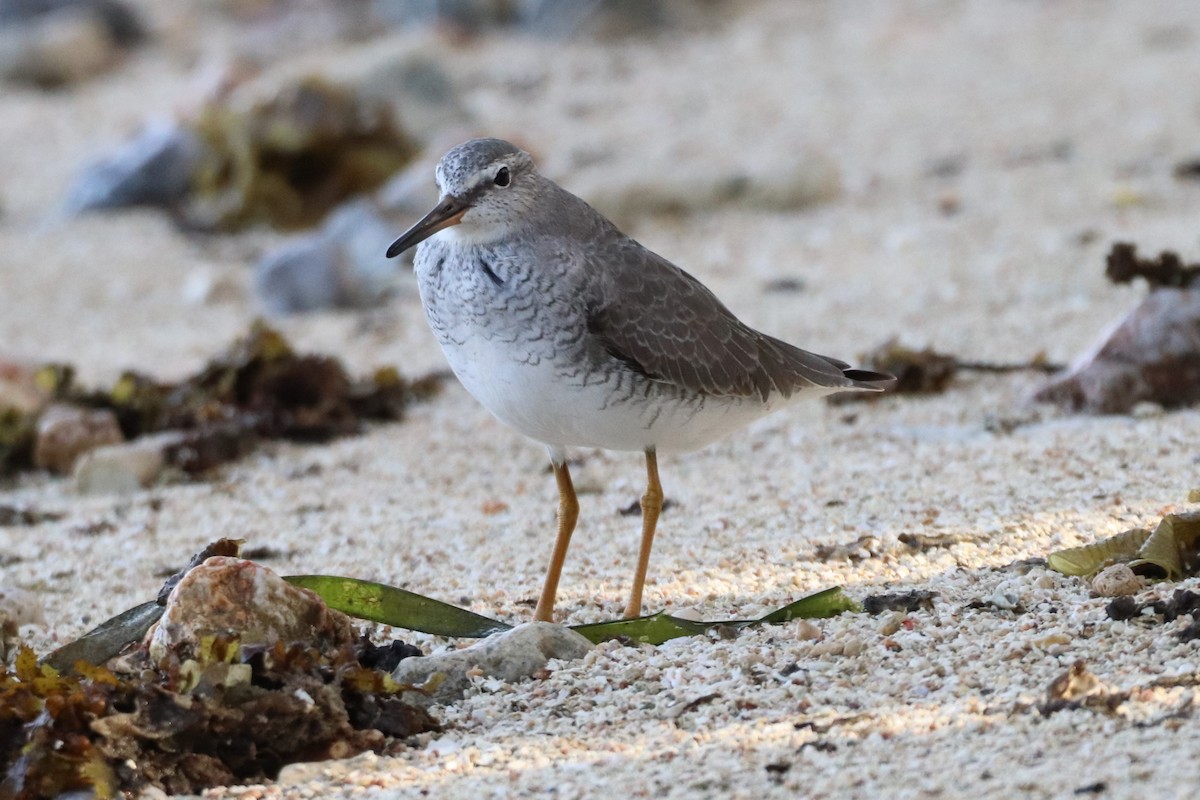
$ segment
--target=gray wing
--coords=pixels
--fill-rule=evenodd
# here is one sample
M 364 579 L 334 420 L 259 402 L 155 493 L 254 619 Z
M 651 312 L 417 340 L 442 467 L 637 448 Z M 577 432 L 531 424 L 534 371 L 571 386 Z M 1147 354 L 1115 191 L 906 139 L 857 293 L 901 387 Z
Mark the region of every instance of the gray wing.
M 879 390 L 890 376 L 851 369 L 840 360 L 811 353 L 761 333 L 742 323 L 699 281 L 661 257 L 628 239 L 591 257 L 605 261 L 588 269 L 600 284 L 587 311 L 587 332 L 615 359 L 648 378 L 711 396 L 768 398 L 775 393 L 787 397 L 808 387 Z

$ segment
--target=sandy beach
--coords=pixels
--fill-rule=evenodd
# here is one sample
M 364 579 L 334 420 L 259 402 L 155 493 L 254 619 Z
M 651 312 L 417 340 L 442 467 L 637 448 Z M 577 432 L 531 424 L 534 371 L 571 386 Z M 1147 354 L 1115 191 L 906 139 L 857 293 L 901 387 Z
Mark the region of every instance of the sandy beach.
M 931 608 L 744 630 L 733 638 L 689 637 L 651 648 L 608 643 L 530 683 L 479 682 L 463 701 L 433 710 L 447 727 L 397 754 L 287 768 L 278 784 L 210 790 L 205 797 L 654 797 L 658 798 L 1191 797 L 1200 781 L 1192 704 L 1200 693 L 1200 643 L 1176 636 L 1187 622 L 1111 621 L 1085 582 L 1027 562 L 1183 511 L 1200 480 L 1200 410 L 1145 407 L 1130 416 L 1078 416 L 1028 403 L 1041 374 L 962 375 L 943 393 L 844 405 L 800 403 L 698 453 L 660 459 L 664 493 L 676 504 L 662 516 L 646 593 L 647 610 L 687 610 L 705 619 L 752 617 L 834 584 L 856 597 L 917 589 L 935 592 Z M 1200 156 L 1200 16 L 1188 0 L 896 4 L 765 1 L 722 6 L 713 20 L 616 40 L 558 40 L 497 31 L 466 40 L 425 28 L 388 33 L 368 45 L 434 52 L 479 131 L 520 142 L 559 183 L 612 211 L 627 232 L 700 278 L 747 323 L 792 343 L 853 361 L 891 336 L 973 360 L 1069 362 L 1146 292 L 1104 280 L 1104 257 L 1115 240 L 1200 260 L 1200 181 L 1175 178 L 1175 164 Z M 34 527 L 0 527 L 0 584 L 36 591 L 48 624 L 24 628 L 25 640 L 41 652 L 156 594 L 163 576 L 220 535 L 277 551 L 264 565 L 283 574 L 322 572 L 384 581 L 514 623 L 529 619 L 553 541 L 555 492 L 544 449 L 495 420 L 452 380 L 438 397 L 412 407 L 407 419 L 324 445 L 273 443 L 201 480 L 156 486 L 130 495 L 79 496 L 68 479 L 28 473 L 0 487 L 0 502 L 62 512 L 63 518 Z M 152 209 L 66 218 L 57 209 L 76 170 L 154 115 L 170 115 L 193 99 L 197 64 L 234 49 L 237 31 L 201 3 L 170 10 L 138 3 L 160 36 L 109 75 L 55 92 L 5 86 L 0 104 L 0 356 L 73 363 L 85 382 L 111 382 L 124 368 L 179 379 L 246 330 L 258 313 L 249 270 L 284 235 L 260 229 L 229 236 L 186 235 Z M 577 624 L 619 617 L 633 572 L 639 522 L 618 512 L 642 494 L 640 456 L 583 450 L 574 473 L 583 511 L 559 592 L 559 620 Z M 411 377 L 446 368 L 409 274 L 390 303 L 370 311 L 325 311 L 273 320 L 299 349 L 336 355 L 356 374 L 386 364 Z M 659 177 L 685 194 L 714 174 L 828 176 L 821 202 L 778 210 L 734 201 L 677 213 L 646 211 L 615 201 Z M 1080 659 L 1102 682 L 1132 693 L 1118 711 L 1038 711 L 1049 683 Z M 293 59 L 331 65 L 354 60 L 366 45 L 328 41 Z M 377 630 L 435 651 L 464 644 L 401 630 Z M 914 550 L 901 535 L 949 536 L 947 545 Z M 1142 599 L 1200 586 L 1194 579 L 1148 587 Z M 229 290 L 196 299 L 195 282 L 218 281 Z

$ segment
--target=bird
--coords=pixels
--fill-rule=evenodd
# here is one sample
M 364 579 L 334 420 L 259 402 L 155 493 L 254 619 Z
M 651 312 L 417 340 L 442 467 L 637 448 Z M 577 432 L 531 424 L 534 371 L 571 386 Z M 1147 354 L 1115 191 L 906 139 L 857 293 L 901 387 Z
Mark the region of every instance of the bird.
M 641 498 L 642 536 L 625 618 L 640 617 L 652 546 L 664 497 L 658 471 L 658 454 L 695 451 L 798 399 L 849 391 L 881 392 L 894 381 L 891 375 L 855 368 L 841 360 L 808 352 L 743 324 L 701 281 L 626 235 L 590 205 L 538 172 L 530 153 L 498 138 L 477 138 L 450 149 L 434 170 L 440 198 L 432 210 L 392 243 L 386 254 L 390 259 L 415 246 L 414 267 L 426 318 L 451 368 L 467 391 L 499 420 L 546 447 L 559 494 L 555 543 L 534 615 L 536 621 L 552 621 L 560 576 L 580 510 L 566 459 L 572 447 L 644 453 L 647 487 Z

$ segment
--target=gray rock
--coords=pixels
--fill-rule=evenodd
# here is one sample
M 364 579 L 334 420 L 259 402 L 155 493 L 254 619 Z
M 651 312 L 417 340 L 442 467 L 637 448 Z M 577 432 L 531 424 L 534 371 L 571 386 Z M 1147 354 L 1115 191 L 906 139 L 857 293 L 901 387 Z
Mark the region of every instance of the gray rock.
M 266 254 L 254 269 L 254 290 L 259 303 L 267 313 L 278 315 L 332 308 L 337 305 L 340 279 L 339 274 L 343 269 L 336 244 L 320 232 L 299 237 Z
M 558 0 L 518 0 L 516 22 L 523 29 L 531 33 L 548 38 L 566 38 L 581 37 L 602 38 L 641 34 L 659 30 L 666 26 L 669 20 L 662 0 L 575 0 L 569 3 Z
M 434 173 L 437 161 L 428 157 L 433 148 L 428 148 L 423 155 L 415 159 L 413 163 L 393 176 L 377 193 L 377 199 L 383 209 L 391 215 L 407 217 L 411 217 L 414 222 L 426 213 L 437 203 L 439 197 L 436 185 L 430 178 Z M 458 143 L 473 137 L 464 135 L 439 152 L 443 152 Z
M 366 308 L 378 306 L 394 291 L 400 272 L 385 256 L 386 248 L 397 234 L 397 226 L 381 217 L 371 200 L 355 200 L 337 209 L 327 220 L 318 233 L 301 237 L 266 255 L 255 268 L 254 286 L 259 302 L 268 313 L 283 314 L 333 308 Z
M 372 16 L 386 24 L 410 26 L 446 25 L 471 34 L 495 28 L 512 21 L 511 0 L 372 0 L 371 6 Z
M 0 77 L 49 88 L 90 79 L 118 63 L 126 48 L 144 39 L 144 29 L 136 16 L 129 8 L 115 0 L 45 0 L 31 1 L 0 0 Z
M 133 8 L 118 0 L 0 0 L 0 23 L 27 23 L 46 15 L 69 9 L 85 11 L 101 20 L 113 40 L 119 44 L 126 45 L 136 44 L 146 39 L 146 27 Z
M 504 26 L 513 26 L 531 34 L 552 38 L 621 36 L 659 30 L 670 20 L 665 0 L 374 0 L 371 14 L 385 24 L 416 26 L 441 25 L 466 34 L 479 34 Z M 696 15 L 695 3 L 676 3 L 680 10 Z
M 374 63 L 351 82 L 362 99 L 386 102 L 393 108 L 397 119 L 405 131 L 418 140 L 426 142 L 451 129 L 471 124 L 472 116 L 463 104 L 459 91 L 439 62 L 443 55 L 436 47 L 418 44 L 388 54 Z
M 171 207 L 182 200 L 190 188 L 191 178 L 203 151 L 203 145 L 193 132 L 174 122 L 155 121 L 146 125 L 141 132 L 109 155 L 102 157 L 84 168 L 70 187 L 64 205 L 66 213 L 75 214 L 91 210 L 139 206 Z
M 471 675 L 482 675 L 511 683 L 529 678 L 545 667 L 550 659 L 575 660 L 586 654 L 594 646 L 585 637 L 561 625 L 542 622 L 530 622 L 492 636 L 464 649 L 430 656 L 408 658 L 401 661 L 392 674 L 396 682 L 417 685 L 425 683 L 437 672 L 445 676 L 431 696 L 416 692 L 404 692 L 404 701 L 422 707 L 453 702 L 463 696 L 469 687 Z
M 182 433 L 173 431 L 139 438 L 127 443 L 96 448 L 80 457 L 74 466 L 73 481 L 75 490 L 81 494 L 102 494 L 129 493 L 148 486 L 158 478 L 167 464 L 167 452 L 169 448 L 182 442 L 186 436 Z

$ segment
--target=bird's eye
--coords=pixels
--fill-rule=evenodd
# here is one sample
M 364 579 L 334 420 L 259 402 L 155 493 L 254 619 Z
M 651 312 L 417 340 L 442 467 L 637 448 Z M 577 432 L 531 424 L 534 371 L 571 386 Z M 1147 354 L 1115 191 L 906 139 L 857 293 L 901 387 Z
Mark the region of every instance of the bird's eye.
M 505 166 L 500 168 L 495 175 L 494 180 L 495 185 L 502 187 L 509 186 L 511 178 L 509 168 Z

